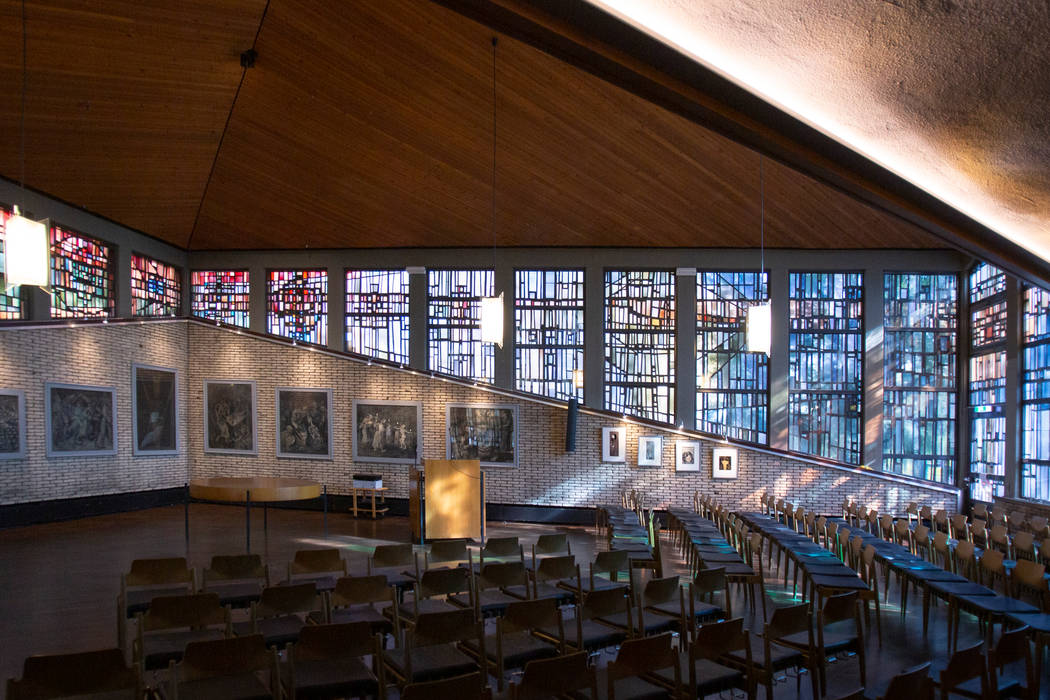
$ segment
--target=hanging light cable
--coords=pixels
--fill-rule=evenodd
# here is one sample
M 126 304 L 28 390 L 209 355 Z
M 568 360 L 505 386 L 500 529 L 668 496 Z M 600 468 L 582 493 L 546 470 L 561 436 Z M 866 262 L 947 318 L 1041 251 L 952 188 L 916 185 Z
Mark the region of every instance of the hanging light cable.
M 46 221 L 36 221 L 22 216 L 19 207 L 15 205 L 5 227 L 4 274 L 5 285 L 9 288 L 20 285 L 48 286 L 50 267 L 49 255 L 48 226 Z M 21 2 L 22 39 L 22 71 L 20 133 L 20 174 L 21 198 L 23 205 L 25 200 L 25 137 L 27 66 L 27 38 L 25 0 Z
M 481 341 L 493 343 L 502 348 L 504 339 L 504 296 L 502 292 L 496 296 L 481 298 L 480 307 Z M 497 37 L 492 36 L 492 121 L 491 202 L 491 224 L 493 243 L 493 289 L 495 286 L 496 248 L 496 172 L 497 122 L 496 57 Z
M 769 355 L 771 344 L 771 303 L 768 297 L 768 288 L 766 300 L 752 305 L 747 310 L 746 326 L 747 348 L 749 352 L 763 353 Z M 760 153 L 759 169 L 760 191 L 760 265 L 757 279 L 760 284 L 765 274 L 764 259 L 764 161 Z

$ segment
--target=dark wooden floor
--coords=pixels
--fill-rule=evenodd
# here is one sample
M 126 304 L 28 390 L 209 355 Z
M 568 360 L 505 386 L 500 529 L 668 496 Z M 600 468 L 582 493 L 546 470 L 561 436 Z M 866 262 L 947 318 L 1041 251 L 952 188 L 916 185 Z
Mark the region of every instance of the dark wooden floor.
M 29 654 L 67 652 L 116 645 L 116 605 L 120 576 L 134 558 L 187 555 L 191 565 L 203 569 L 213 554 L 243 552 L 245 547 L 244 508 L 205 504 L 191 505 L 191 539 L 188 553 L 184 537 L 184 512 L 177 506 L 0 531 L 0 674 L 5 678 L 19 675 L 23 658 Z M 271 508 L 268 517 L 268 534 L 264 538 L 261 511 L 253 511 L 252 550 L 263 555 L 275 583 L 285 577 L 287 562 L 298 548 L 340 546 L 351 567 L 364 567 L 367 555 L 376 544 L 409 541 L 408 519 L 395 517 L 375 521 L 354 519 L 344 513 L 329 514 L 326 538 L 321 513 Z M 921 601 L 913 597 L 905 620 L 894 603 L 883 607 L 883 646 L 879 649 L 873 630 L 868 645 L 868 690 L 877 692 L 901 669 L 929 659 L 942 666 L 946 659 L 946 609 L 942 605 L 933 612 L 929 637 L 924 638 L 921 629 Z M 527 548 L 543 532 L 569 532 L 577 559 L 586 563 L 604 546 L 589 528 L 507 523 L 489 523 L 489 536 L 518 535 Z M 829 667 L 829 697 L 835 697 L 860 685 L 856 659 L 844 659 Z M 791 604 L 793 599 L 774 574 L 767 591 L 774 606 Z M 960 646 L 980 639 L 975 620 L 964 616 Z M 796 682 L 791 678 L 775 686 L 776 698 L 796 698 Z M 664 548 L 668 573 L 679 573 L 684 569 L 668 546 Z M 802 698 L 812 698 L 808 677 L 801 681 Z M 745 610 L 742 592 L 735 593 L 734 610 Z M 760 629 L 761 620 L 750 616 L 746 619 L 752 629 Z M 1050 697 L 1050 683 L 1045 683 L 1040 697 Z M 890 594 L 891 602 L 900 597 L 895 585 Z

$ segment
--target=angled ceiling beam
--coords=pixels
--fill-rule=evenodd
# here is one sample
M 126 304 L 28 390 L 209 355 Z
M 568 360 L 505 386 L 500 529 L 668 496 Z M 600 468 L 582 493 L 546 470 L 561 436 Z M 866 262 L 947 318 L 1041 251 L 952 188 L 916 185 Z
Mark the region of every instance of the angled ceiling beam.
M 879 165 L 636 28 L 582 0 L 430 0 L 505 35 L 528 44 L 665 109 L 765 155 L 868 204 L 914 224 L 953 247 L 996 265 L 1026 281 L 1044 286 L 1050 285 L 1050 263 Z

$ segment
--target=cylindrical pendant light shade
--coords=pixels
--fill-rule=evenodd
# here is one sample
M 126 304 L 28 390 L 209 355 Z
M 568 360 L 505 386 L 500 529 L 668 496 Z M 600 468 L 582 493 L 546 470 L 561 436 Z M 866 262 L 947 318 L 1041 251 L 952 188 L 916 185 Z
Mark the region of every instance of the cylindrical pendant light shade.
M 48 229 L 46 221 L 38 222 L 17 214 L 10 216 L 6 224 L 4 253 L 5 265 L 5 284 L 9 286 L 22 285 L 48 286 L 50 273 Z
M 502 348 L 504 332 L 504 314 L 503 293 L 495 297 L 486 297 L 481 299 L 480 312 L 481 338 L 482 342 L 495 343 Z
M 746 330 L 747 334 L 747 351 L 752 352 L 759 352 L 769 355 L 771 343 L 771 306 L 769 302 L 749 306 L 747 312 Z

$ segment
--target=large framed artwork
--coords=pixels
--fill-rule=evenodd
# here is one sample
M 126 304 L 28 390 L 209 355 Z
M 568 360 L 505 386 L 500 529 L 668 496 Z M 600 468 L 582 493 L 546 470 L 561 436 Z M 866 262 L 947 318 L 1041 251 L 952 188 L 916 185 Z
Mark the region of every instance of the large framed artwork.
M 659 467 L 662 463 L 662 436 L 640 436 L 638 439 L 638 467 Z
M 24 391 L 18 390 L 0 389 L 0 459 L 16 459 L 24 457 L 26 453 L 26 424 Z
M 419 464 L 422 430 L 422 403 L 418 402 L 362 399 L 353 401 L 353 460 L 363 462 Z
M 275 401 L 277 457 L 320 459 L 332 459 L 333 432 L 332 427 L 332 389 L 277 387 L 275 391 Z
M 204 451 L 211 453 L 257 455 L 256 400 L 256 383 L 251 381 L 204 379 L 204 424 L 205 438 Z
M 675 444 L 676 462 L 676 471 L 683 472 L 699 472 L 699 461 L 700 445 L 699 441 L 687 440 L 676 440 Z
M 47 442 L 46 447 L 47 457 L 115 455 L 117 451 L 116 422 L 116 388 L 53 383 L 45 383 L 45 407 Z
M 133 454 L 138 456 L 178 455 L 178 437 L 177 398 L 178 373 L 175 369 L 138 364 L 132 364 L 132 375 Z
M 604 463 L 624 463 L 626 460 L 626 427 L 603 427 L 601 434 L 602 438 L 601 447 L 601 461 Z
M 518 410 L 516 405 L 478 404 L 467 404 L 449 403 L 447 407 L 447 439 L 446 459 L 479 459 L 483 467 L 517 467 L 517 438 Z
M 738 472 L 738 450 L 735 448 L 714 448 L 712 454 L 712 477 L 716 479 L 733 479 L 737 478 Z

